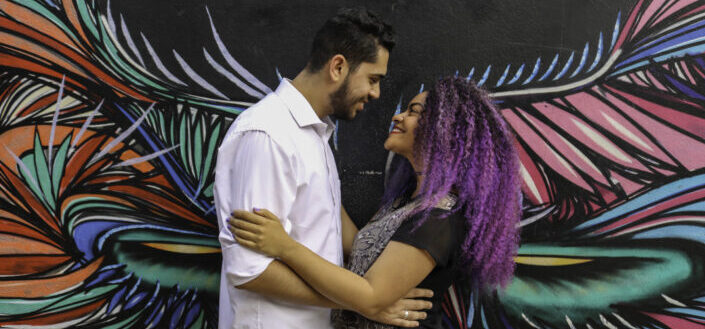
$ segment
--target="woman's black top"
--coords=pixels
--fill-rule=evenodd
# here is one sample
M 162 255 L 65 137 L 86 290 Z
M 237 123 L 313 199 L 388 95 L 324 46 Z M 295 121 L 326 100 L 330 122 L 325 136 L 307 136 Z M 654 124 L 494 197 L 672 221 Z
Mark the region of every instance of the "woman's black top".
M 420 321 L 420 328 L 442 328 L 442 305 L 443 296 L 451 284 L 459 279 L 458 265 L 461 245 L 465 236 L 465 219 L 460 211 L 453 214 L 446 210 L 434 208 L 421 226 L 416 227 L 418 220 L 424 213 L 415 214 L 403 222 L 391 238 L 391 240 L 407 244 L 426 251 L 435 260 L 436 266 L 428 276 L 417 287 L 433 290 L 434 296 L 431 300 L 434 307 L 430 310 L 426 311 L 428 316 L 425 320 Z
M 456 269 L 459 262 L 460 246 L 465 235 L 464 220 L 461 214 L 451 214 L 458 197 L 450 194 L 443 197 L 431 211 L 413 214 L 420 204 L 420 200 L 404 198 L 392 205 L 384 207 L 358 232 L 353 242 L 346 268 L 357 275 L 364 276 L 391 241 L 395 241 L 413 246 L 426 251 L 434 260 L 436 265 L 426 278 L 420 283 L 419 287 L 434 290 L 433 308 L 427 311 L 428 317 L 420 322 L 421 328 L 441 328 L 443 295 L 449 286 L 458 278 Z M 367 319 L 354 312 L 335 309 L 332 313 L 332 323 L 335 329 L 386 329 L 394 327 Z M 426 215 L 424 223 L 417 227 L 418 219 Z

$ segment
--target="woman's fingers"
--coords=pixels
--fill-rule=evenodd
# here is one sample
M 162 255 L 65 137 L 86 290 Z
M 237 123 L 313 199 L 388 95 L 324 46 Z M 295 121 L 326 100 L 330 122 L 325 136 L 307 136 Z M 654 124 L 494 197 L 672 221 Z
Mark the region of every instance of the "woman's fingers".
M 254 243 L 254 242 L 258 240 L 257 235 L 248 231 L 236 228 L 233 231 L 236 237 L 250 241 Z
M 405 310 L 415 310 L 413 311 L 432 309 L 432 302 L 428 301 L 421 298 L 429 298 L 433 297 L 433 291 L 428 289 L 414 288 L 413 287 L 401 301 L 402 305 Z
M 399 327 L 412 328 L 418 327 L 419 326 L 419 322 L 418 321 L 414 321 L 399 319 L 394 319 L 391 324 Z
M 412 288 L 407 294 L 404 298 L 410 299 L 419 298 L 429 298 L 433 297 L 433 291 L 429 289 L 416 288 Z
M 427 315 L 427 313 L 426 312 L 410 311 L 409 310 L 408 318 L 405 320 L 411 320 L 413 321 L 426 319 Z
M 423 300 L 411 299 L 404 299 L 401 304 L 405 311 L 406 310 L 412 311 L 426 310 L 431 309 L 433 305 L 432 304 L 431 302 Z
M 236 235 L 235 234 L 235 239 L 237 243 L 247 248 L 253 249 L 256 245 L 254 242 L 241 238 Z
M 261 233 L 261 227 L 257 224 L 253 224 L 253 223 L 238 219 L 234 219 L 230 218 L 228 222 L 231 231 L 237 228 L 241 229 L 255 233 Z
M 427 315 L 425 312 L 421 312 L 406 310 L 408 311 L 403 312 L 400 317 L 392 321 L 394 325 L 402 327 L 418 327 L 419 325 L 418 320 L 426 319 Z
M 260 224 L 266 220 L 267 219 L 257 214 L 251 212 L 239 210 L 236 210 L 231 213 L 231 218 L 240 219 L 256 224 Z
M 254 212 L 257 214 L 269 219 L 275 220 L 279 221 L 279 218 L 268 210 L 263 208 L 261 209 L 255 208 Z

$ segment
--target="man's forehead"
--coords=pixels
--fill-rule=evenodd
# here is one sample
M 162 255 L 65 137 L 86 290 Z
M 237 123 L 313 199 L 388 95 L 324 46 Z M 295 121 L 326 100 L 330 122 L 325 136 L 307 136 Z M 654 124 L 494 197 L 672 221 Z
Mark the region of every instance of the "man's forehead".
M 388 61 L 386 56 L 378 56 L 377 61 L 373 63 L 365 62 L 361 63 L 360 68 L 368 75 L 372 75 L 385 76 L 387 72 L 387 67 Z
M 377 54 L 377 60 L 375 64 L 380 65 L 378 66 L 383 66 L 386 73 L 386 69 L 388 62 L 389 58 L 389 54 L 390 55 L 388 50 L 382 47 L 379 47 Z
M 367 78 L 378 78 L 380 79 L 385 78 L 387 73 L 386 66 L 382 68 L 374 68 L 370 66 L 371 67 L 362 67 L 362 66 L 357 70 L 356 74 L 362 77 Z

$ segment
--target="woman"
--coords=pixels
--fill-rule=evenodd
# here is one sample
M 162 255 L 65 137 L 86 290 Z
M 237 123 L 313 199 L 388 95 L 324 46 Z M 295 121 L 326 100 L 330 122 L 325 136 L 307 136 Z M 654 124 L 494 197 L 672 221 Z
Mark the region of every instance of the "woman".
M 367 319 L 397 300 L 413 287 L 427 288 L 434 291 L 433 306 L 426 319 L 419 321 L 422 328 L 441 328 L 441 297 L 450 284 L 467 279 L 476 287 L 489 289 L 508 283 L 514 268 L 513 258 L 518 244 L 516 227 L 520 214 L 520 201 L 518 160 L 509 128 L 493 105 L 487 94 L 472 83 L 458 78 L 443 78 L 429 90 L 414 97 L 404 112 L 393 117 L 394 126 L 383 147 L 405 158 L 390 178 L 380 211 L 355 236 L 346 270 L 331 264 L 288 236 L 275 216 L 265 210 L 258 210 L 254 213 L 235 211 L 229 227 L 240 244 L 279 259 L 288 265 L 321 294 L 345 308 L 356 311 L 336 311 L 332 317 L 336 328 L 384 328 L 388 326 Z M 407 310 L 402 317 L 410 318 Z

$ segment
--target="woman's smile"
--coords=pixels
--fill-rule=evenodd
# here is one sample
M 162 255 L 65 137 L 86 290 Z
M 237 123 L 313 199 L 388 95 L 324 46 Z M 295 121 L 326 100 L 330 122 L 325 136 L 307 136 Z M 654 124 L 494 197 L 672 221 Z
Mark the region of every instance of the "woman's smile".
M 414 132 L 418 125 L 418 121 L 423 112 L 427 92 L 423 92 L 415 96 L 410 102 L 406 110 L 393 116 L 393 126 L 384 145 L 385 149 L 409 158 L 412 154 L 415 137 Z
M 400 128 L 399 128 L 397 124 L 396 123 L 390 133 L 390 135 L 393 134 L 399 134 L 404 132 L 406 131 Z

